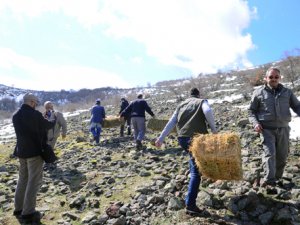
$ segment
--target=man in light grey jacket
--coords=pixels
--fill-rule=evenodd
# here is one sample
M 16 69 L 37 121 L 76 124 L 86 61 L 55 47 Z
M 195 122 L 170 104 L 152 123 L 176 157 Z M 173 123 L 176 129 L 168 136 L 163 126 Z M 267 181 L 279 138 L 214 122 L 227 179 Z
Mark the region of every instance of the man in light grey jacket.
M 62 113 L 59 112 L 54 110 L 54 107 L 52 102 L 50 101 L 46 101 L 44 104 L 45 109 L 44 116 L 48 121 L 55 121 L 55 125 L 52 129 L 48 130 L 47 139 L 47 144 L 51 145 L 53 149 L 59 136 L 61 135 L 63 139 L 66 137 L 67 129 L 67 124 L 65 118 L 64 118 Z
M 253 126 L 255 131 L 261 134 L 263 141 L 264 159 L 263 157 L 264 175 L 264 180 L 261 185 L 264 187 L 270 187 L 282 184 L 281 180 L 287 160 L 289 149 L 289 134 L 290 130 L 289 123 L 291 120 L 290 108 L 300 117 L 300 102 L 290 89 L 286 88 L 281 84 L 279 82 L 281 78 L 280 71 L 278 68 L 272 67 L 267 70 L 265 78 L 266 84 L 260 87 L 254 91 L 248 111 L 249 113 L 249 119 Z

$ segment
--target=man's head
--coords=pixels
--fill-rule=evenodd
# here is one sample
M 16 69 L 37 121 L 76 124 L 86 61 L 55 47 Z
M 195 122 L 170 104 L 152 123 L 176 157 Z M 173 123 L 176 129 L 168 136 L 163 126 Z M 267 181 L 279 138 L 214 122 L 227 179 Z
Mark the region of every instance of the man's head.
M 200 91 L 196 88 L 192 88 L 190 91 L 190 95 L 194 97 L 200 97 Z
M 23 97 L 24 104 L 26 104 L 32 107 L 32 108 L 36 108 L 36 106 L 37 106 L 39 102 L 37 96 L 33 95 L 35 94 L 30 93 L 26 93 Z
M 266 74 L 265 78 L 264 78 L 268 86 L 270 86 L 272 88 L 277 88 L 278 85 L 281 78 L 280 71 L 278 68 L 274 67 L 271 67 L 267 70 Z
M 47 101 L 44 103 L 44 107 L 46 111 L 54 110 L 53 109 L 53 105 L 51 101 Z
M 99 99 L 97 99 L 95 104 L 98 105 L 100 105 L 101 104 L 101 100 Z
M 140 92 L 137 96 L 138 99 L 142 99 L 143 98 L 143 94 L 141 93 Z

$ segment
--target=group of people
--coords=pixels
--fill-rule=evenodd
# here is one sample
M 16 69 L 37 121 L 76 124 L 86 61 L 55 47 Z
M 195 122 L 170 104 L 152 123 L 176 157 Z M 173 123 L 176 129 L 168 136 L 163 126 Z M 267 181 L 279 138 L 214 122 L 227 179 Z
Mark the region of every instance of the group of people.
M 63 128 L 62 137 L 66 136 L 66 128 L 64 120 L 61 114 L 53 110 L 53 105 L 50 101 L 45 103 L 46 111 L 43 115 L 35 109 L 38 103 L 37 97 L 28 93 L 24 98 L 24 103 L 18 111 L 13 115 L 13 123 L 17 138 L 17 143 L 14 155 L 18 157 L 20 163 L 19 178 L 15 195 L 15 208 L 14 215 L 31 220 L 41 217 L 35 209 L 37 192 L 42 180 L 43 159 L 39 156 L 43 145 L 47 143 L 54 147 L 59 132 L 49 131 L 57 126 Z M 275 186 L 280 184 L 289 152 L 289 123 L 291 119 L 290 107 L 300 117 L 300 102 L 290 89 L 286 88 L 280 82 L 281 76 L 279 68 L 272 67 L 266 72 L 264 85 L 254 91 L 249 108 L 249 120 L 253 125 L 255 131 L 261 134 L 263 141 L 263 156 L 264 178 L 261 187 Z M 186 208 L 186 213 L 195 216 L 203 215 L 205 211 L 197 206 L 196 201 L 201 180 L 201 174 L 196 165 L 195 160 L 188 150 L 194 135 L 198 133 L 208 134 L 208 125 L 212 133 L 217 133 L 213 112 L 207 100 L 200 98 L 200 91 L 193 87 L 190 91 L 190 97 L 179 104 L 155 143 L 157 147 L 161 146 L 167 135 L 176 127 L 180 146 L 189 153 L 189 162 L 190 178 L 185 202 Z M 153 117 L 156 117 L 141 93 L 136 100 L 129 103 L 126 99 L 122 97 L 119 114 L 120 118 L 124 118 L 124 123 L 120 128 L 120 136 L 124 135 L 126 123 L 127 133 L 130 136 L 132 127 L 137 150 L 143 149 L 142 142 L 145 136 L 145 111 Z M 91 130 L 95 142 L 99 143 L 102 124 L 105 117 L 105 110 L 98 98 L 91 111 Z
M 121 100 L 119 115 L 120 119 L 122 122 L 120 128 L 120 136 L 123 137 L 124 135 L 125 126 L 126 124 L 127 135 L 131 135 L 131 125 L 133 128 L 133 134 L 137 149 L 140 150 L 143 148 L 142 142 L 145 136 L 146 126 L 145 114 L 146 112 L 153 117 L 155 116 L 145 99 L 143 99 L 143 94 L 138 94 L 137 99 L 129 103 L 124 97 Z M 101 101 L 97 98 L 95 105 L 92 107 L 91 112 L 90 130 L 93 136 L 95 143 L 99 144 L 102 127 L 103 122 L 105 118 L 105 110 L 103 106 L 101 106 Z

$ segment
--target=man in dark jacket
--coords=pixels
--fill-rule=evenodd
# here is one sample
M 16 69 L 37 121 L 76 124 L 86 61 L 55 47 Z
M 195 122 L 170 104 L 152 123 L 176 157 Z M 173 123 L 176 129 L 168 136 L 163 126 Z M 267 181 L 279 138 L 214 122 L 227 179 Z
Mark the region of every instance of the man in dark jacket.
M 129 114 L 130 114 L 131 118 L 131 124 L 133 125 L 134 133 L 134 138 L 136 142 L 136 146 L 137 150 L 142 150 L 143 146 L 142 145 L 142 141 L 144 138 L 146 130 L 145 119 L 145 111 L 153 117 L 154 117 L 154 114 L 148 104 L 143 98 L 143 94 L 138 94 L 137 99 L 131 102 L 126 109 L 125 109 L 121 112 L 120 117 L 123 117 Z
M 55 123 L 47 121 L 43 116 L 42 113 L 34 109 L 38 103 L 38 98 L 31 93 L 28 93 L 23 96 L 24 103 L 18 111 L 13 116 L 12 120 L 16 135 L 17 141 L 16 147 L 14 153 L 15 156 L 19 158 L 20 165 L 19 170 L 19 177 L 15 194 L 15 206 L 14 215 L 25 220 L 27 222 L 31 223 L 40 221 L 41 215 L 35 208 L 36 206 L 36 201 L 37 193 L 42 182 L 43 170 L 43 164 L 44 162 L 41 156 L 42 150 L 46 144 L 47 140 L 47 130 L 53 127 Z
M 212 132 L 213 133 L 217 133 L 213 113 L 206 99 L 200 99 L 200 91 L 196 88 L 192 88 L 190 92 L 191 97 L 185 100 L 185 101 L 178 105 L 175 111 L 162 132 L 155 142 L 156 147 L 160 147 L 161 146 L 165 138 L 172 130 L 176 125 L 178 136 L 178 141 L 180 145 L 184 150 L 188 151 L 190 145 L 193 137 L 198 133 L 204 134 L 208 133 L 207 126 L 207 122 Z M 201 173 L 199 172 L 192 154 L 189 153 L 190 157 L 189 163 L 190 175 L 190 179 L 188 188 L 188 192 L 185 200 L 186 208 L 186 213 L 190 215 L 197 216 L 203 215 L 207 214 L 207 212 L 198 208 L 196 201 L 199 189 L 201 178 Z
M 264 180 L 261 185 L 264 187 L 273 189 L 274 186 L 283 184 L 281 180 L 284 170 L 289 150 L 289 134 L 290 130 L 289 125 L 291 118 L 290 108 L 300 117 L 300 102 L 290 89 L 283 86 L 280 82 L 281 77 L 279 68 L 272 67 L 267 70 L 265 78 L 266 84 L 256 89 L 253 94 L 248 111 L 249 113 L 249 119 L 252 124 L 255 131 L 261 134 L 264 154 L 263 162 L 264 168 Z
M 131 122 L 130 113 L 127 114 L 129 115 L 124 115 L 124 122 L 121 124 L 120 129 L 120 136 L 123 137 L 124 135 L 125 123 L 127 126 L 127 135 L 130 135 L 131 133 Z M 119 114 L 120 115 L 123 110 L 126 109 L 129 104 L 127 100 L 125 98 L 121 98 L 121 102 Z
M 96 103 L 92 108 L 91 111 L 91 125 L 90 129 L 92 134 L 93 134 L 94 140 L 97 146 L 99 144 L 101 131 L 102 131 L 102 124 L 105 117 L 105 110 L 103 106 L 101 106 L 101 102 L 99 98 L 98 100 L 97 98 Z

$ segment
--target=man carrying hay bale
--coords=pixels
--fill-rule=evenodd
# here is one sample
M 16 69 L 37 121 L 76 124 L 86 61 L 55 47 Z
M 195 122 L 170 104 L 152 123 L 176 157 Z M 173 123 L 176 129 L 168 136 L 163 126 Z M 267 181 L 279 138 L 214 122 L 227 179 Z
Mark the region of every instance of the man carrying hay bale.
M 289 149 L 289 134 L 290 130 L 289 125 L 291 118 L 290 108 L 300 117 L 300 102 L 290 89 L 286 88 L 281 84 L 279 82 L 281 78 L 279 68 L 272 67 L 267 70 L 265 78 L 266 84 L 255 90 L 253 94 L 249 108 L 249 119 L 253 126 L 255 131 L 261 134 L 263 141 L 263 146 L 264 156 L 263 160 L 264 170 L 264 180 L 261 185 L 262 187 L 271 188 L 277 185 L 281 186 L 282 182 L 281 180 L 287 160 Z
M 215 126 L 214 118 L 213 113 L 206 99 L 200 99 L 200 91 L 196 88 L 192 88 L 190 92 L 191 97 L 186 100 L 179 105 L 176 109 L 169 121 L 155 143 L 157 147 L 161 146 L 165 138 L 172 130 L 176 126 L 178 135 L 178 139 L 179 143 L 184 150 L 188 151 L 193 137 L 197 134 L 206 134 L 208 133 L 206 121 L 208 123 L 210 128 L 213 133 L 217 133 Z M 196 204 L 196 200 L 198 193 L 201 179 L 201 175 L 197 167 L 194 159 L 191 153 L 189 153 L 190 157 L 189 163 L 190 175 L 190 179 L 188 187 L 188 192 L 185 200 L 186 208 L 186 213 L 190 215 L 197 216 L 205 215 L 206 211 L 198 208 Z
M 90 130 L 92 134 L 96 145 L 98 145 L 100 141 L 100 135 L 102 130 L 101 128 L 103 121 L 105 117 L 105 111 L 104 107 L 100 105 L 101 103 L 100 99 L 97 99 L 95 105 L 92 107 L 91 112 L 91 123 Z
M 137 99 L 131 102 L 128 107 L 121 112 L 120 117 L 125 117 L 123 116 L 130 115 L 131 117 L 131 122 L 133 126 L 134 132 L 134 139 L 136 142 L 136 148 L 137 150 L 141 150 L 143 149 L 142 140 L 144 139 L 146 130 L 145 119 L 145 111 L 153 117 L 154 117 L 154 114 L 148 104 L 143 98 L 143 94 L 138 94 Z

